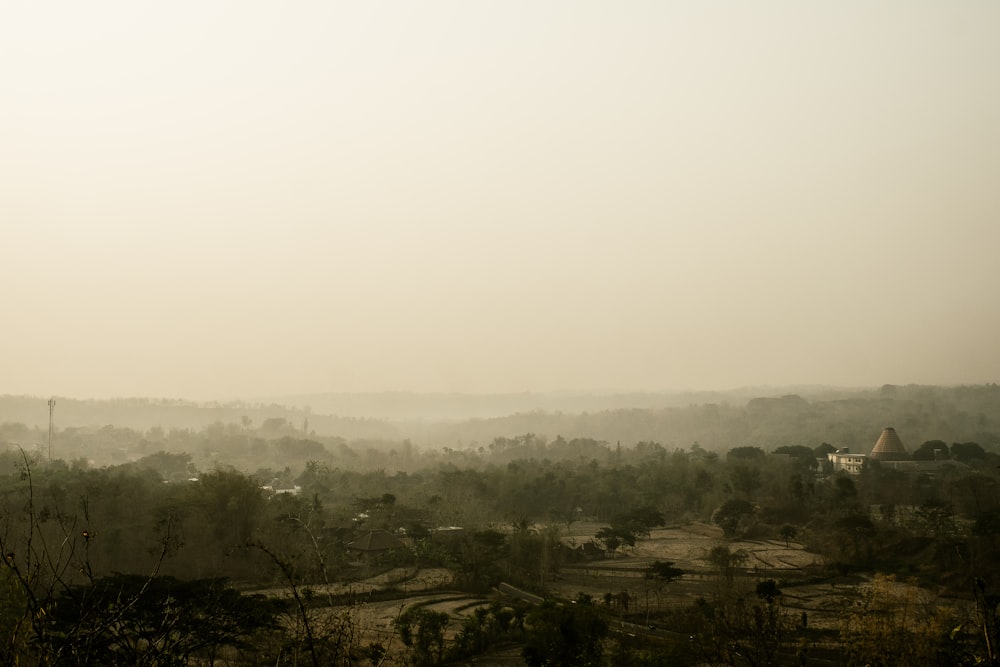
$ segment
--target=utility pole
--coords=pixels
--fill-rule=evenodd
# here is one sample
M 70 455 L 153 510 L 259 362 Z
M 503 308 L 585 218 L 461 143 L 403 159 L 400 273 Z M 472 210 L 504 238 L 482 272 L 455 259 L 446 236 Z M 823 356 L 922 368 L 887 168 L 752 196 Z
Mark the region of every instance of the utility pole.
M 53 417 L 56 401 L 54 397 L 48 400 L 49 414 L 48 441 L 48 459 L 52 460 L 52 443 L 54 427 Z

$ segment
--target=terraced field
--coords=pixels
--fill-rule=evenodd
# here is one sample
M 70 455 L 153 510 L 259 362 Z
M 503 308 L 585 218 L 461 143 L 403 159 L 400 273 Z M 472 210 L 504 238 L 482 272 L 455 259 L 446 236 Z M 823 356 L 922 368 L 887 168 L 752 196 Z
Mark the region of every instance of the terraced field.
M 658 529 L 634 547 L 607 558 L 564 565 L 557 576 L 547 583 L 551 595 L 569 599 L 583 592 L 599 599 L 627 591 L 633 615 L 688 607 L 697 597 L 711 598 L 719 579 L 706 557 L 712 548 L 723 543 L 733 550 L 742 549 L 749 556 L 736 575 L 751 589 L 759 581 L 772 578 L 782 583 L 784 608 L 793 614 L 806 613 L 810 627 L 836 629 L 842 610 L 857 598 L 858 587 L 867 582 L 860 577 L 825 580 L 821 584 L 807 583 L 807 571 L 821 561 L 798 544 L 772 540 L 724 542 L 720 529 L 702 523 L 693 525 Z M 379 642 L 390 650 L 384 665 L 402 665 L 406 654 L 393 624 L 406 609 L 421 607 L 448 614 L 451 619 L 445 637 L 452 640 L 464 620 L 491 600 L 449 589 L 453 577 L 447 569 L 437 568 L 428 569 L 398 568 L 361 581 L 313 589 L 315 595 L 354 595 L 354 605 L 316 610 L 319 618 L 349 613 L 359 632 L 362 643 Z M 645 569 L 655 561 L 673 561 L 686 575 L 656 592 L 643 575 Z M 575 523 L 562 539 L 571 547 L 589 540 L 604 524 Z M 508 650 L 481 664 L 518 664 L 517 651 Z M 375 593 L 392 587 L 404 597 L 379 601 Z M 670 634 L 668 629 L 660 628 L 650 631 Z M 267 593 L 282 595 L 287 591 L 275 590 Z M 645 626 L 630 626 L 645 632 Z
M 819 556 L 806 551 L 799 543 L 771 540 L 723 541 L 722 530 L 704 523 L 652 530 L 649 539 L 640 539 L 634 549 L 627 549 L 611 558 L 568 565 L 562 568 L 558 578 L 551 582 L 550 589 L 562 597 L 573 597 L 582 592 L 601 600 L 606 594 L 619 595 L 625 591 L 633 602 L 632 612 L 649 604 L 654 611 L 685 607 L 700 597 L 710 598 L 716 584 L 716 572 L 706 558 L 713 547 L 724 544 L 732 550 L 744 550 L 748 556 L 736 575 L 745 579 L 751 588 L 759 580 L 793 581 L 804 579 L 809 568 L 821 564 Z M 859 580 L 841 582 L 839 587 L 825 584 L 821 587 L 785 587 L 783 600 L 787 608 L 804 611 L 822 625 L 835 625 L 841 606 L 840 596 L 852 594 Z M 655 593 L 643 575 L 649 565 L 658 560 L 672 562 L 687 574 Z M 589 540 L 603 524 L 574 524 L 563 542 L 573 546 Z

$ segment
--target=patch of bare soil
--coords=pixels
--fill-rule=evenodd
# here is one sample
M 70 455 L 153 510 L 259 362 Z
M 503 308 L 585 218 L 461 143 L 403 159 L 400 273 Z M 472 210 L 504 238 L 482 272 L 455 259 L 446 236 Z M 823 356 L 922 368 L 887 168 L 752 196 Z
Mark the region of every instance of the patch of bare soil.
M 639 539 L 634 548 L 627 548 L 605 558 L 565 565 L 550 587 L 556 595 L 571 598 L 583 593 L 602 600 L 607 594 L 620 597 L 623 592 L 627 594 L 632 612 L 650 607 L 655 611 L 684 608 L 700 597 L 711 598 L 718 584 L 718 575 L 707 559 L 713 547 L 725 545 L 732 551 L 742 550 L 747 556 L 737 573 L 742 585 L 752 590 L 756 583 L 768 579 L 789 582 L 805 578 L 807 571 L 821 564 L 822 560 L 818 555 L 808 552 L 799 544 L 775 540 L 726 540 L 720 529 L 711 525 L 697 523 L 653 530 L 648 539 Z M 804 611 L 822 625 L 835 626 L 840 612 L 846 603 L 843 596 L 854 595 L 856 582 L 846 582 L 840 585 L 803 587 L 785 585 L 783 601 L 792 612 Z M 660 587 L 644 577 L 645 570 L 655 561 L 669 561 L 686 573 L 678 580 Z M 590 540 L 605 524 L 574 523 L 562 540 L 571 548 Z
M 603 560 L 588 562 L 587 569 L 643 570 L 656 560 L 674 562 L 675 566 L 689 572 L 705 573 L 713 569 L 706 559 L 712 548 L 721 545 L 726 545 L 733 551 L 742 550 L 748 555 L 744 565 L 746 569 L 759 571 L 764 570 L 770 573 L 771 579 L 783 572 L 795 572 L 821 563 L 820 557 L 807 551 L 799 544 L 773 540 L 753 540 L 731 541 L 725 540 L 720 529 L 704 524 L 692 524 L 688 526 L 654 529 L 648 539 L 640 538 L 634 548 L 625 548 Z M 563 538 L 564 543 L 572 547 L 590 540 L 603 524 L 574 524 L 574 529 Z

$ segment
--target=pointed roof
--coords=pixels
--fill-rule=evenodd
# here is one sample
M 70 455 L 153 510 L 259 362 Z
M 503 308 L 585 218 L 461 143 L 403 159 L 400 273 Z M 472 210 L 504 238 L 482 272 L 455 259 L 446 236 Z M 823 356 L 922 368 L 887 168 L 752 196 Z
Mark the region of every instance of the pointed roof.
M 894 461 L 909 460 L 910 456 L 893 427 L 886 427 L 881 434 L 874 446 L 870 455 L 871 459 L 886 461 Z
M 346 546 L 352 549 L 359 551 L 368 552 L 383 551 L 405 546 L 400 540 L 390 533 L 384 530 L 372 530 Z

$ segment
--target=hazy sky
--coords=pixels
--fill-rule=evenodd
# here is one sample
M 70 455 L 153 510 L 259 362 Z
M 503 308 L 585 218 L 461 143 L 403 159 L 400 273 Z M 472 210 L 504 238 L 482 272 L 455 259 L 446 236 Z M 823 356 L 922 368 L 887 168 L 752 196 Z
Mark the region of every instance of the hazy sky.
M 555 389 L 722 389 L 751 384 L 980 383 L 1000 378 L 1000 2 L 983 1 L 698 2 L 516 1 L 255 2 L 247 0 L 46 2 L 6 0 L 0 11 L 0 393 L 73 396 L 247 397 L 319 391 L 539 391 Z

